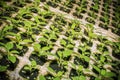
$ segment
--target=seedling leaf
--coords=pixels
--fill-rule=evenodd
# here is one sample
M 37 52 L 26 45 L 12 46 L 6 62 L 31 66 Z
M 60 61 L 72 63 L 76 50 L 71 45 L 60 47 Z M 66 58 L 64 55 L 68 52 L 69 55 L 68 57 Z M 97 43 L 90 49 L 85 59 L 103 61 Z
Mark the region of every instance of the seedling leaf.
M 7 70 L 7 66 L 1 66 L 0 64 L 0 72 L 2 72 Z
M 16 61 L 16 57 L 11 55 L 8 55 L 8 59 L 13 63 L 17 62 Z
M 68 49 L 63 52 L 63 57 L 67 57 L 71 55 L 73 51 Z
M 46 80 L 44 76 L 40 75 L 39 78 L 39 80 Z

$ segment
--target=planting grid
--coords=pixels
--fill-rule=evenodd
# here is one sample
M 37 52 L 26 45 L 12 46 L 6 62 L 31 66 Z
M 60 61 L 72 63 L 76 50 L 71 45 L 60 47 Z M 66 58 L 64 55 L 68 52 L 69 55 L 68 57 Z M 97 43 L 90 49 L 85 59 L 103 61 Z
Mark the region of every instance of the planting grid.
M 9 65 L 6 72 L 0 72 L 0 80 L 8 80 L 8 78 L 11 80 L 45 80 L 42 78 L 46 78 L 46 80 L 71 80 L 69 79 L 76 80 L 118 80 L 120 77 L 120 59 L 119 54 L 112 54 L 116 51 L 120 54 L 120 51 L 112 43 L 119 43 L 118 39 L 120 34 L 120 18 L 116 17 L 114 11 L 120 13 L 120 9 L 118 5 L 116 7 L 117 1 L 113 1 L 109 4 L 107 13 L 105 13 L 104 5 L 106 0 L 98 0 L 99 7 L 98 11 L 94 10 L 91 6 L 94 6 L 94 0 L 86 0 L 83 4 L 86 4 L 82 7 L 85 9 L 78 14 L 74 13 L 79 10 L 77 8 L 82 4 L 82 0 L 71 0 L 70 6 L 64 6 L 67 4 L 67 0 L 40 0 L 42 1 L 36 0 L 24 0 L 18 5 L 16 5 L 15 1 L 10 1 L 10 2 L 6 0 L 7 8 L 4 6 L 0 7 L 1 12 L 0 13 L 1 18 L 0 19 L 0 30 L 1 28 L 0 37 L 0 51 L 4 57 L 0 58 L 0 64 L 5 66 Z M 17 59 L 15 63 L 7 59 L 6 55 L 15 56 Z M 15 46 L 11 48 L 8 53 L 5 46 L 5 45 L 9 44 Z M 108 16 L 109 20 L 108 23 L 105 23 L 103 19 L 104 16 Z M 14 7 L 9 11 L 8 7 Z M 28 70 L 27 68 L 31 68 L 31 71 Z M 95 16 L 91 18 L 91 14 Z M 5 28 L 9 26 L 11 28 Z M 104 25 L 108 24 L 108 26 Z

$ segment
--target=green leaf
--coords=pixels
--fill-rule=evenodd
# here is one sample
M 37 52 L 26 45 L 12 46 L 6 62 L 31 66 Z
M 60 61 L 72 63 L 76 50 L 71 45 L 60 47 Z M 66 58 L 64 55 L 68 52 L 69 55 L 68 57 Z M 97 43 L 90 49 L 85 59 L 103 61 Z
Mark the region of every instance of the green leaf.
M 6 31 L 12 29 L 12 26 L 8 26 L 8 25 L 4 27 L 3 31 Z
M 80 75 L 79 80 L 85 80 L 87 79 L 83 76 L 81 76 Z
M 76 24 L 74 22 L 71 27 L 73 30 L 75 28 Z
M 70 63 L 72 66 L 72 68 L 76 69 L 76 65 L 74 63 Z
M 62 39 L 60 42 L 61 44 L 65 46 L 66 45 L 66 41 Z
M 43 37 L 39 38 L 40 41 L 46 41 L 47 39 Z
M 65 47 L 69 48 L 73 48 L 74 46 L 71 44 L 69 44 Z
M 68 49 L 63 52 L 63 57 L 67 57 L 71 55 L 73 51 Z
M 108 77 L 116 77 L 116 74 L 112 72 L 106 72 L 105 76 Z
M 29 39 L 26 39 L 22 41 L 26 43 L 32 42 L 33 42 L 33 41 Z
M 82 71 L 83 70 L 83 66 L 81 65 L 79 65 L 78 68 L 79 71 Z
M 11 55 L 8 55 L 8 59 L 13 63 L 17 62 L 16 61 L 16 57 Z
M 102 79 L 96 78 L 94 79 L 96 80 L 100 80 Z
M 53 74 L 56 72 L 50 67 L 47 67 L 49 72 Z
M 24 46 L 16 45 L 19 50 L 20 48 L 20 51 L 23 47 Z
M 42 50 L 45 51 L 50 49 L 50 47 L 48 45 L 47 47 L 43 47 Z
M 96 71 L 100 73 L 100 69 L 96 66 L 93 65 L 93 67 Z
M 26 70 L 30 70 L 30 67 L 28 65 L 23 68 Z
M 57 77 L 59 77 L 63 75 L 63 72 L 61 71 L 59 71 L 56 76 Z
M 31 61 L 31 63 L 32 67 L 36 67 L 37 64 L 36 61 L 32 60 L 34 61 Z
M 41 46 L 39 45 L 41 44 L 34 44 L 34 46 L 33 47 L 35 51 L 39 51 Z
M 106 71 L 105 70 L 101 70 L 101 75 L 105 75 Z
M 61 51 L 57 51 L 58 56 L 61 58 L 62 56 L 62 52 Z
M 7 70 L 7 66 L 1 66 L 0 64 L 0 72 L 3 72 Z
M 62 80 L 58 77 L 57 77 L 52 80 Z
M 105 61 L 105 57 L 103 56 L 101 56 L 100 59 L 101 62 L 104 62 Z
M 8 51 L 13 48 L 13 43 L 9 42 L 5 44 L 5 48 L 6 47 Z
M 7 32 L 6 35 L 16 36 L 18 34 L 11 32 Z
M 46 80 L 46 78 L 42 75 L 40 75 L 39 78 L 39 80 Z
M 87 79 L 83 76 L 75 76 L 77 77 L 72 77 L 72 80 L 85 80 Z
M 12 50 L 12 51 L 9 52 L 12 53 L 18 54 L 19 52 L 16 50 Z
M 80 76 L 75 76 L 77 77 L 72 77 L 72 80 L 80 80 L 79 77 Z
M 90 58 L 86 56 L 84 56 L 85 61 L 88 62 L 90 61 Z

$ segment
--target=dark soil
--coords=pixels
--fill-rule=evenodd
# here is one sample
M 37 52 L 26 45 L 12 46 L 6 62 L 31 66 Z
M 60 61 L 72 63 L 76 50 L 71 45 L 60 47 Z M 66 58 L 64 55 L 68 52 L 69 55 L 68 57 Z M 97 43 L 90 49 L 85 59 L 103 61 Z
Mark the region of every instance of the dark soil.
M 78 18 L 82 19 L 84 17 L 80 14 L 78 14 L 75 12 L 72 14 Z
M 100 23 L 99 25 L 100 27 L 105 29 L 108 30 L 108 29 L 107 25 Z
M 23 77 L 30 80 L 36 80 L 36 79 L 38 75 L 38 70 L 33 68 L 32 69 L 31 71 L 27 70 L 24 69 L 25 65 L 21 70 L 19 74 Z
M 62 7 L 60 7 L 60 10 L 68 13 L 70 12 L 70 10 L 66 8 Z
M 34 54 L 32 54 L 29 59 L 31 60 L 35 60 L 37 63 L 38 64 L 42 66 L 43 65 L 45 65 L 43 64 L 47 62 L 47 57 L 45 56 L 38 56 Z
M 52 80 L 53 76 L 50 74 L 46 74 L 48 75 L 45 75 L 46 80 Z
M 120 60 L 120 52 L 117 52 L 113 50 L 112 55 L 113 56 L 118 59 Z
M 35 8 L 31 8 L 30 11 L 34 13 L 38 13 L 38 10 Z
M 74 69 L 72 69 L 69 76 L 71 78 L 77 76 L 78 76 L 78 74 L 76 70 Z
M 47 4 L 55 8 L 58 6 L 58 5 L 50 1 L 48 1 Z
M 56 71 L 54 72 L 65 71 L 65 70 L 62 65 L 61 67 L 57 62 L 58 61 L 52 61 L 50 65 L 50 67 L 54 70 Z
M 4 56 L 0 61 L 0 65 L 4 66 L 8 66 L 8 70 L 9 70 L 13 71 L 16 67 L 19 62 L 18 59 L 17 59 L 15 63 L 10 62 L 7 58 L 7 56 Z
M 26 19 L 31 19 L 32 17 L 32 16 L 27 14 L 23 14 L 22 17 Z
M 88 17 L 87 19 L 86 17 L 86 21 L 90 23 L 95 24 L 95 23 L 94 19 Z
M 83 59 L 76 57 L 75 56 L 74 63 L 74 64 L 79 65 L 81 65 L 85 68 L 87 68 L 89 64 L 88 62 L 87 62 Z
M 0 80 L 10 80 L 8 75 L 4 72 L 0 72 Z

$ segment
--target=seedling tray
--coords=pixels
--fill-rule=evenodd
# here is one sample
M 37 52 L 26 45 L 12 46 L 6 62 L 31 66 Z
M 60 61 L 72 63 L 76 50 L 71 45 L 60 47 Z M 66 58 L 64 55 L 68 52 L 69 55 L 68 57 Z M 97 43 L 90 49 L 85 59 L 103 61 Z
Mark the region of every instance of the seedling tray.
M 1 0 L 0 3 L 0 80 L 119 80 L 120 78 L 120 21 L 120 10 L 119 1 L 115 0 L 57 0 Z

